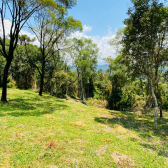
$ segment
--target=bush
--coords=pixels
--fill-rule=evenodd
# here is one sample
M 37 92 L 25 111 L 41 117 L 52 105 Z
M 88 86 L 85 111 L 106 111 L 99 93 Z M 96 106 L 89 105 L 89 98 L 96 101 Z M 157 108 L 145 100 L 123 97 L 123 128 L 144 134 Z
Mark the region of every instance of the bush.
M 97 99 L 93 98 L 89 98 L 89 100 L 88 98 L 86 102 L 88 102 L 86 103 L 92 106 L 98 107 L 101 108 L 107 108 L 108 106 L 108 102 L 105 100 Z
M 144 111 L 145 110 L 146 102 L 145 98 L 143 97 L 135 97 L 135 100 L 133 106 L 133 110 L 134 112 L 139 111 Z
M 8 83 L 7 84 L 7 88 L 12 88 L 16 86 L 12 83 L 10 82 Z

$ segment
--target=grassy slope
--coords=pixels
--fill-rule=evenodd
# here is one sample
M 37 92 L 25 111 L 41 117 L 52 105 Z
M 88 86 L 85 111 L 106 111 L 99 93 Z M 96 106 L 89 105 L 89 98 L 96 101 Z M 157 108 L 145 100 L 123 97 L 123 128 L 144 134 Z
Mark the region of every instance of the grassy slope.
M 76 168 L 93 167 L 145 167 L 155 168 L 162 167 L 168 167 L 168 119 L 163 119 L 158 131 L 153 131 L 153 118 L 145 118 L 141 116 L 135 116 L 132 114 L 127 115 L 124 113 L 86 106 L 72 100 L 67 101 L 58 99 L 45 94 L 43 97 L 39 97 L 38 94 L 32 91 L 27 91 L 15 89 L 8 89 L 8 96 L 9 104 L 4 104 L 0 103 L 0 167 L 20 167 L 39 168 L 48 167 L 52 168 L 63 167 L 72 167 Z

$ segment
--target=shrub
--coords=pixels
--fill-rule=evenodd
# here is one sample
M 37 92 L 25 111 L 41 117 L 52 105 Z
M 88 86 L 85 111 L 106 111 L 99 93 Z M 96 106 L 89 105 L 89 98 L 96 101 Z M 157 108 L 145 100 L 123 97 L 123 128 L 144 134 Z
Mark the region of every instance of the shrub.
M 133 111 L 144 111 L 146 105 L 146 101 L 144 97 L 135 97 L 135 100 L 133 106 Z
M 16 86 L 12 83 L 10 82 L 8 83 L 7 84 L 7 88 L 12 88 Z
M 98 107 L 101 108 L 107 108 L 108 106 L 108 102 L 105 100 L 97 99 L 93 98 L 89 98 L 89 100 L 88 98 L 86 102 L 88 102 L 86 103 L 92 106 Z

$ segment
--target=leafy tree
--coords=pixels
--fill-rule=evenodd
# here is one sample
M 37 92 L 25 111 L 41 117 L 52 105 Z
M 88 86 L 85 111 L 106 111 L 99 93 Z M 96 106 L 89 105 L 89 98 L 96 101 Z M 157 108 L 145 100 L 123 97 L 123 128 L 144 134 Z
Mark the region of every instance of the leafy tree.
M 95 88 L 97 91 L 94 96 L 95 98 L 100 99 L 108 99 L 109 96 L 111 92 L 111 83 L 109 79 L 109 75 L 108 72 L 104 71 L 101 69 L 100 69 L 95 73 L 96 75 L 94 79 L 94 82 Z
M 67 12 L 66 8 L 62 8 L 64 7 L 58 5 L 56 10 L 52 11 L 48 11 L 48 13 L 47 14 L 45 10 L 39 12 L 37 17 L 36 18 L 37 22 L 36 20 L 37 25 L 35 28 L 31 26 L 31 30 L 35 33 L 36 37 L 40 44 L 40 48 L 41 56 L 40 60 L 41 64 L 40 66 L 34 65 L 37 68 L 40 75 L 40 88 L 39 95 L 42 96 L 43 88 L 44 84 L 44 80 L 46 67 L 46 63 L 50 64 L 49 63 L 54 55 L 61 50 L 65 48 L 63 48 L 64 43 L 63 43 L 67 36 L 71 33 L 76 30 L 82 30 L 81 22 L 78 20 L 72 19 L 74 18 L 70 16 L 65 18 L 64 16 Z
M 21 35 L 23 36 L 19 36 L 19 46 L 18 44 L 14 53 L 14 59 L 12 63 L 10 71 L 11 71 L 13 79 L 16 81 L 16 86 L 20 88 L 27 89 L 32 88 L 35 83 L 35 68 L 31 66 L 31 63 L 29 57 L 27 57 L 27 53 L 29 53 L 30 56 L 34 58 L 33 62 L 36 63 L 37 63 L 36 59 L 39 53 L 39 49 L 37 46 L 30 44 L 30 43 L 34 41 L 34 39 L 30 39 L 27 35 Z M 28 43 L 28 47 L 26 49 L 24 43 Z
M 120 102 L 122 98 L 122 89 L 126 82 L 127 78 L 126 72 L 125 74 L 126 68 L 123 64 L 120 63 L 121 57 L 122 56 L 119 56 L 115 58 L 117 59 L 107 58 L 105 60 L 109 66 L 108 73 L 109 71 L 109 78 L 111 82 L 112 88 L 111 94 L 108 99 L 109 107 L 111 109 L 119 110 L 121 105 Z
M 93 97 L 94 95 L 94 86 L 93 82 L 94 74 L 97 64 L 97 59 L 99 51 L 96 44 L 93 43 L 91 39 L 88 39 L 84 38 L 78 39 L 74 38 L 72 42 L 75 50 L 73 51 L 73 55 L 75 56 L 74 60 L 74 64 L 76 68 L 78 76 L 78 80 L 80 91 L 80 96 L 82 101 L 85 101 L 86 95 L 87 92 L 87 95 Z
M 159 81 L 158 74 L 160 67 L 164 66 L 167 57 L 163 53 L 163 48 L 166 48 L 166 42 L 165 40 L 167 36 L 168 10 L 162 3 L 160 3 L 156 0 L 146 0 L 142 1 L 138 0 L 133 1 L 133 7 L 128 10 L 129 18 L 124 20 L 124 23 L 126 26 L 124 31 L 123 44 L 123 55 L 124 59 L 130 70 L 145 76 L 150 83 L 151 92 L 155 101 L 155 124 L 157 127 L 157 115 L 158 103 L 155 91 Z

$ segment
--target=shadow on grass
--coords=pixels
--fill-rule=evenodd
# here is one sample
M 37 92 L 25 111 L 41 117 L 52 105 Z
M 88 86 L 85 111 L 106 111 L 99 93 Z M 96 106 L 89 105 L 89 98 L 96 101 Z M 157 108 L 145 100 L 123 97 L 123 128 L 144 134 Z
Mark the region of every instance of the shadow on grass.
M 150 150 L 151 151 L 157 151 L 158 155 L 166 157 L 168 157 L 168 151 L 160 149 L 157 148 L 156 144 L 149 144 L 141 143 L 142 146 Z
M 1 109 L 0 113 L 0 117 L 6 116 L 8 115 L 17 117 L 22 116 L 40 116 L 46 114 L 51 114 L 55 111 L 61 109 L 59 108 L 64 108 L 68 107 L 64 104 L 60 104 L 64 101 L 59 100 L 53 101 L 50 100 L 50 96 L 44 96 L 43 99 L 37 97 L 37 98 L 24 99 L 22 98 L 12 99 L 7 103 L 6 104 L 0 103 Z
M 153 120 L 154 120 L 152 117 L 138 116 L 132 113 L 126 112 L 120 112 L 122 113 L 110 111 L 112 117 L 103 117 L 95 118 L 95 121 L 100 123 L 105 124 L 111 127 L 112 127 L 116 124 L 120 124 L 121 125 L 127 129 L 133 130 L 139 133 L 139 137 L 144 140 L 150 142 L 152 141 L 154 135 L 155 136 L 161 138 L 160 147 L 157 148 L 156 146 L 154 149 L 152 145 L 144 145 L 143 143 L 141 144 L 142 146 L 152 150 L 154 150 L 158 152 L 158 155 L 162 155 L 163 156 L 168 157 L 168 152 L 165 151 L 160 149 L 161 146 L 161 148 L 165 146 L 166 136 L 167 135 L 168 137 L 168 119 L 164 118 L 160 119 L 159 117 L 158 122 L 158 127 L 156 130 L 155 128 Z

